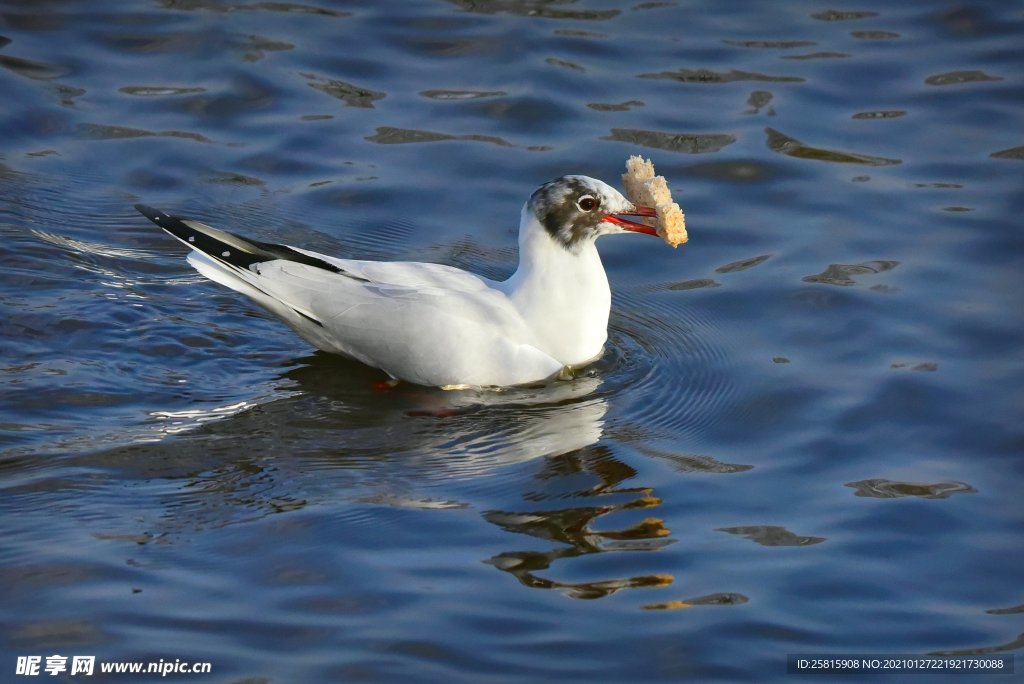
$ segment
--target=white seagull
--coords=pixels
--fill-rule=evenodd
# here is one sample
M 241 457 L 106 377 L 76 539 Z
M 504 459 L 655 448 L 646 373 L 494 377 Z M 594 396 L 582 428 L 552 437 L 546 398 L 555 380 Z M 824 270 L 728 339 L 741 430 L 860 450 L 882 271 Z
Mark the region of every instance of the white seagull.
M 600 235 L 634 232 L 656 235 L 656 229 L 621 216 L 655 216 L 652 208 L 634 205 L 610 185 L 588 176 L 567 175 L 540 186 L 522 207 L 519 231 L 519 265 L 506 281 L 496 281 L 450 266 L 432 263 L 364 261 L 332 257 L 296 247 L 259 242 L 141 205 L 135 207 L 146 217 L 193 250 L 186 258 L 205 277 L 249 296 L 317 348 L 356 359 L 401 380 L 422 385 L 449 388 L 510 386 L 547 380 L 596 360 L 602 353 L 607 334 L 611 298 L 609 285 L 595 242 Z

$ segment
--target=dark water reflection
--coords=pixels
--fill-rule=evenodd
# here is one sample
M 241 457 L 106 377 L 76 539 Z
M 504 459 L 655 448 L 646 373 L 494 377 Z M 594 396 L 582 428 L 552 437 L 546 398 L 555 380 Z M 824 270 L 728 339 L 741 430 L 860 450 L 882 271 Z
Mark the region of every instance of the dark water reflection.
M 1024 403 L 1021 194 L 1023 13 L 1014 3 L 818 4 L 524 1 L 396 3 L 126 0 L 113 4 L 0 2 L 0 372 L 0 579 L 6 588 L 0 666 L 14 668 L 17 655 L 96 655 L 100 661 L 184 659 L 214 663 L 207 681 L 761 681 L 782 679 L 786 653 L 1021 653 L 1021 407 Z M 615 182 L 629 153 L 651 155 L 686 209 L 692 240 L 678 251 L 645 240 L 605 239 L 601 247 L 615 297 L 606 356 L 572 380 L 502 392 L 447 391 L 388 384 L 374 369 L 316 352 L 241 298 L 207 282 L 186 266 L 181 249 L 129 208 L 140 200 L 260 238 L 361 258 L 437 260 L 499 278 L 514 269 L 517 212 L 533 186 L 563 173 L 586 173 Z

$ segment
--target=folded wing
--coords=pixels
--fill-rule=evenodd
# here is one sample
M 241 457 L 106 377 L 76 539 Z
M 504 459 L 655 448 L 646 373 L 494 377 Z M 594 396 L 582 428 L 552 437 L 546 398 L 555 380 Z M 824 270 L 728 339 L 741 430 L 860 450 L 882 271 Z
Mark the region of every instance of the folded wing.
M 532 334 L 508 299 L 487 280 L 461 270 L 442 265 L 411 262 L 376 262 L 340 259 L 292 247 L 250 240 L 191 220 L 175 217 L 139 204 L 139 211 L 193 250 L 187 260 L 207 278 L 247 295 L 286 323 L 311 344 L 326 351 L 347 355 L 409 381 L 427 385 L 477 384 L 511 385 L 560 372 L 561 363 L 534 346 Z

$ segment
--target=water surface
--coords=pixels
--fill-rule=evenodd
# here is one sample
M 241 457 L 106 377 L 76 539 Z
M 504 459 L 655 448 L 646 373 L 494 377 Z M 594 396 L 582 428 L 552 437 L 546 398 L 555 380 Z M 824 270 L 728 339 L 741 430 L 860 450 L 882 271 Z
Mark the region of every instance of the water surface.
M 99 3 L 0 1 L 0 257 L 0 505 L 3 669 L 22 655 L 95 655 L 98 661 L 183 659 L 213 664 L 201 681 L 765 681 L 785 679 L 786 653 L 1011 653 L 1024 647 L 1022 458 L 1024 203 L 1024 10 L 1015 2 L 820 3 L 396 2 L 128 1 Z M 192 272 L 179 245 L 131 209 L 139 201 L 259 238 L 360 258 L 437 260 L 500 278 L 514 270 L 518 208 L 539 183 L 569 172 L 615 180 L 630 153 L 650 155 L 686 209 L 692 241 L 677 250 L 636 235 L 600 241 L 615 296 L 607 354 L 576 380 L 499 393 L 379 386 L 381 372 L 312 350 L 252 304 Z

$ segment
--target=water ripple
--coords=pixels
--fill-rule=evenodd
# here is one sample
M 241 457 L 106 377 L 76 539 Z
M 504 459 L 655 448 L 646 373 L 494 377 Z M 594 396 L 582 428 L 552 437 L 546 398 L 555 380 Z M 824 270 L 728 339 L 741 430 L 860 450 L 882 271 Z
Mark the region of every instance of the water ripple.
M 206 143 L 212 142 L 208 137 L 198 133 L 178 130 L 154 131 L 117 125 L 82 123 L 77 126 L 79 131 L 84 137 L 96 140 L 128 139 L 146 137 L 165 137 L 189 139 L 197 142 Z
M 66 67 L 9 55 L 0 55 L 0 68 L 5 68 L 21 76 L 35 80 L 52 80 L 69 74 L 71 70 Z
M 856 496 L 874 498 L 900 498 L 907 497 L 933 499 L 943 499 L 958 493 L 976 493 L 977 489 L 966 483 L 953 481 L 930 483 L 916 483 L 895 481 L 879 478 L 846 483 L 847 487 L 854 489 Z
M 504 91 L 453 90 L 439 89 L 422 90 L 420 93 L 423 97 L 439 100 L 468 100 L 498 97 L 503 97 L 509 94 Z
M 313 5 L 278 1 L 263 1 L 247 3 L 220 2 L 216 0 L 160 0 L 160 5 L 164 8 L 174 10 L 194 11 L 199 10 L 220 13 L 225 13 L 243 11 L 263 11 L 308 14 L 330 17 L 344 17 L 351 16 L 350 12 L 335 10 Z
M 671 80 L 685 83 L 708 84 L 718 84 L 736 82 L 763 82 L 794 83 L 803 82 L 805 78 L 794 76 L 781 76 L 764 74 L 733 69 L 729 71 L 719 72 L 707 69 L 680 69 L 678 70 L 639 74 L 637 78 L 657 80 Z
M 879 16 L 879 13 L 874 11 L 847 11 L 827 10 L 829 11 L 817 12 L 810 16 L 816 20 L 829 22 L 857 20 Z
M 696 310 L 659 296 L 658 307 L 636 295 L 625 295 L 613 313 L 610 329 L 610 352 L 607 360 L 602 360 L 598 366 L 609 366 L 604 376 L 610 390 L 620 393 L 627 389 L 633 399 L 625 416 L 634 422 L 670 434 L 699 433 L 717 421 L 719 412 L 729 401 L 734 389 L 727 370 L 729 357 L 718 341 L 714 324 Z
M 980 70 L 964 70 L 937 74 L 930 76 L 925 79 L 925 84 L 933 86 L 942 86 L 957 85 L 966 83 L 999 81 L 1004 80 L 1001 76 L 992 76 Z
M 749 602 L 750 598 L 742 594 L 731 592 L 718 592 L 710 594 L 684 599 L 680 599 L 663 602 L 646 604 L 641 607 L 645 610 L 675 610 L 691 608 L 698 606 L 724 606 L 739 605 Z
M 602 139 L 629 143 L 635 145 L 678 152 L 696 154 L 717 152 L 736 141 L 736 137 L 729 134 L 703 134 L 675 133 L 637 129 L 613 128 L 609 135 Z
M 549 0 L 446 0 L 468 12 L 488 14 L 506 14 L 547 19 L 566 20 L 607 20 L 615 18 L 620 14 L 620 10 L 590 10 L 582 8 L 568 9 L 552 5 L 562 4 L 563 0 L 557 0 L 553 2 Z
M 340 100 L 350 107 L 365 108 L 373 108 L 375 102 L 386 97 L 386 93 L 334 79 L 324 77 L 311 73 L 302 73 L 301 75 L 306 78 L 309 86 L 314 89 L 320 91 Z
M 432 131 L 413 129 L 405 129 L 387 126 L 377 127 L 377 134 L 364 138 L 368 141 L 384 145 L 418 143 L 428 143 L 446 141 L 472 141 L 489 143 L 505 147 L 514 146 L 503 138 L 496 136 L 476 134 L 465 134 L 457 135 Z
M 900 262 L 893 260 L 876 260 L 857 264 L 831 264 L 821 273 L 802 277 L 804 282 L 843 286 L 857 285 L 856 276 L 880 274 L 896 268 Z
M 735 535 L 742 536 L 763 546 L 775 547 L 784 546 L 806 546 L 819 544 L 827 540 L 823 537 L 798 535 L 783 527 L 768 525 L 759 525 L 757 526 L 747 526 L 723 528 L 718 528 L 719 531 Z
M 883 166 L 901 164 L 902 160 L 820 148 L 811 146 L 771 128 L 766 128 L 768 148 L 775 152 L 796 158 L 841 163 L 863 164 L 873 166 Z
M 152 97 L 172 96 L 201 93 L 206 92 L 206 88 L 200 87 L 151 86 L 126 86 L 119 88 L 119 92 L 135 96 Z
M 1024 146 L 1020 146 L 1016 147 L 994 152 L 989 155 L 991 158 L 1003 159 L 1024 160 Z

